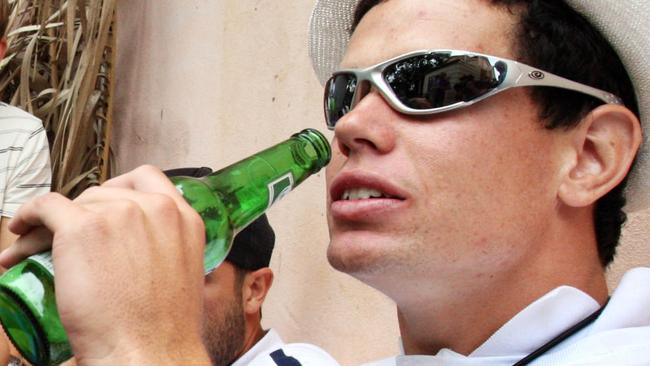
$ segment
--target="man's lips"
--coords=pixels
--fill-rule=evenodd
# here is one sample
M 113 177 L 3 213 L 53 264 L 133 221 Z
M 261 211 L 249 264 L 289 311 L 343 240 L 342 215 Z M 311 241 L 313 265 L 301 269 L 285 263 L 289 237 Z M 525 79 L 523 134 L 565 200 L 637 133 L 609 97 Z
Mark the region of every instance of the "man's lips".
M 406 200 L 406 194 L 400 189 L 385 179 L 373 174 L 349 172 L 350 173 L 340 173 L 333 181 L 330 188 L 330 195 L 332 202 L 344 200 L 383 199 Z
M 363 173 L 341 173 L 333 180 L 330 190 L 330 213 L 334 219 L 349 221 L 367 220 L 369 218 L 378 218 L 381 213 L 385 213 L 403 207 L 407 199 L 407 195 L 400 189 L 386 180 L 376 175 Z

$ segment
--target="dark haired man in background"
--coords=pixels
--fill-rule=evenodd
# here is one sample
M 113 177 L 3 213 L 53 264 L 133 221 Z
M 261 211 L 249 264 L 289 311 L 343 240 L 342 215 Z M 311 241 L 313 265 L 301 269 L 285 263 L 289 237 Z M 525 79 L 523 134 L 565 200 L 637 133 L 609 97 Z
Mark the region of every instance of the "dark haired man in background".
M 636 268 L 626 275 L 609 299 L 603 268 L 611 261 L 624 218 L 624 192 L 630 209 L 647 208 L 649 191 L 643 183 L 650 170 L 645 146 L 631 171 L 642 137 L 637 105 L 645 122 L 649 103 L 646 55 L 648 3 L 642 0 L 495 1 L 485 0 L 398 0 L 368 1 L 319 0 L 312 18 L 312 60 L 325 88 L 326 123 L 335 133 L 332 162 L 328 168 L 328 213 L 331 241 L 327 255 L 332 265 L 387 294 L 396 303 L 404 354 L 374 364 L 379 365 L 507 365 L 650 364 L 650 268 Z M 42 224 L 54 233 L 54 262 L 66 271 L 57 277 L 57 299 L 74 348 L 85 364 L 207 364 L 205 351 L 200 345 L 200 291 L 202 226 L 198 217 L 157 170 L 146 166 L 113 180 L 71 202 L 55 194 L 26 204 L 10 227 L 18 234 L 26 234 L 17 245 L 0 255 L 0 264 L 11 264 L 26 254 L 42 249 L 29 230 Z M 100 290 L 118 295 L 132 311 L 126 313 L 100 299 L 64 296 L 71 291 L 92 295 Z M 117 289 L 100 274 L 110 271 L 135 280 L 131 287 Z M 92 254 L 106 259 L 97 272 L 74 265 Z M 143 258 L 141 265 L 133 269 L 118 259 L 135 251 Z M 185 315 L 166 314 L 168 300 Z M 129 344 L 118 343 L 120 333 L 131 335 Z M 175 353 L 166 352 L 169 342 L 179 343 Z M 82 317 L 93 305 L 97 318 Z M 155 295 L 161 298 L 156 308 L 149 306 Z M 119 231 L 128 224 L 132 229 L 127 236 Z M 155 328 L 158 319 L 165 319 L 165 328 Z M 146 268 L 160 268 L 154 277 Z
M 261 325 L 262 306 L 272 285 L 274 276 L 270 263 L 275 243 L 275 234 L 266 215 L 262 215 L 239 233 L 235 237 L 232 248 L 224 262 L 212 272 L 205 276 L 204 301 L 203 341 L 213 365 L 252 366 L 277 365 L 281 366 L 310 365 L 336 365 L 336 361 L 327 353 L 315 345 L 304 343 L 295 343 L 285 344 L 278 333 L 274 329 L 264 330 Z M 200 177 L 211 173 L 211 168 L 184 168 L 165 171 L 166 176 L 180 175 Z
M 265 215 L 255 221 L 236 236 L 232 249 L 225 261 L 205 278 L 203 340 L 213 365 L 251 366 L 256 365 L 290 365 L 292 361 L 304 365 L 331 365 L 336 363 L 326 352 L 314 345 L 302 343 L 285 344 L 274 329 L 264 330 L 261 325 L 262 305 L 273 282 L 273 273 L 269 265 L 274 245 L 275 235 Z

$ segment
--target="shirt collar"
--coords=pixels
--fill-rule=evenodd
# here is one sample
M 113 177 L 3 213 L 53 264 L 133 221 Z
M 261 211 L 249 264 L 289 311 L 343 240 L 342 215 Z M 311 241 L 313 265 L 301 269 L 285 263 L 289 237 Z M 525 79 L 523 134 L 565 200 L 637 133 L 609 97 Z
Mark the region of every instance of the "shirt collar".
M 405 366 L 477 366 L 494 366 L 511 365 L 535 350 L 545 343 L 552 339 L 572 325 L 577 323 L 599 308 L 599 304 L 587 294 L 575 288 L 567 286 L 562 286 L 553 290 L 529 305 L 507 322 L 479 347 L 468 356 L 463 355 L 449 349 L 442 349 L 435 356 L 415 355 L 406 356 L 402 355 L 371 365 L 376 366 L 390 365 Z
M 594 333 L 623 328 L 630 328 L 648 326 L 650 323 L 650 313 L 648 310 L 648 305 L 650 297 L 650 268 L 644 267 L 639 267 L 630 270 L 623 276 L 615 291 L 612 294 L 611 298 L 604 311 L 594 324 L 590 332 Z
M 443 349 L 435 356 L 398 356 L 367 365 L 380 366 L 388 365 L 409 366 L 476 366 L 510 365 L 524 357 L 598 309 L 600 305 L 587 294 L 573 287 L 563 286 L 555 289 L 531 304 L 506 323 L 485 342 L 467 357 L 448 349 Z M 647 310 L 650 297 L 650 287 L 646 285 L 650 280 L 650 268 L 641 267 L 631 270 L 625 274 L 604 311 L 594 323 L 572 337 L 575 340 L 600 332 L 613 329 L 642 327 L 650 325 L 650 314 Z M 566 346 L 566 344 L 559 344 L 556 350 Z
M 564 331 L 570 326 L 577 323 L 598 309 L 600 305 L 591 297 L 585 293 L 575 288 L 567 286 L 562 286 L 553 290 L 529 305 L 507 322 L 485 342 L 469 355 L 472 357 L 490 357 L 512 355 L 526 355 L 532 352 Z
M 270 329 L 260 340 L 243 355 L 230 366 L 245 366 L 249 364 L 254 358 L 261 354 L 268 354 L 280 348 L 285 344 L 279 335 L 274 329 Z

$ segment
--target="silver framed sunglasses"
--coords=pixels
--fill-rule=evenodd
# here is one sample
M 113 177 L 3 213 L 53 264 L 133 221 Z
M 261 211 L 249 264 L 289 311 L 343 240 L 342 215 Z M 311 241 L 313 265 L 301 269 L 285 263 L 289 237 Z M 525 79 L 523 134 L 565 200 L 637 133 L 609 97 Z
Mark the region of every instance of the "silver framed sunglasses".
M 335 72 L 325 85 L 324 110 L 328 129 L 333 130 L 338 120 L 351 110 L 374 86 L 395 111 L 410 115 L 429 115 L 464 108 L 505 90 L 516 87 L 529 86 L 542 86 L 566 89 L 589 95 L 609 104 L 622 104 L 621 99 L 613 94 L 538 69 L 516 61 L 469 51 L 453 50 L 419 50 L 396 57 L 364 69 L 343 69 Z

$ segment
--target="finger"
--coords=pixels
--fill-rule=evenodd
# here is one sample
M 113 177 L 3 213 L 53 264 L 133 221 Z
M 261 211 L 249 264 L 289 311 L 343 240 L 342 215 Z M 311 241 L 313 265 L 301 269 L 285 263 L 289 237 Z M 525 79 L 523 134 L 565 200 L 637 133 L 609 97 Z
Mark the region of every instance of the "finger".
M 33 231 L 35 231 L 30 240 L 25 241 L 29 244 L 21 245 L 25 240 L 18 239 L 15 243 L 4 252 L 0 254 L 0 265 L 8 266 L 16 263 L 30 255 L 50 248 L 52 243 L 51 238 L 45 235 L 40 227 L 53 233 L 66 226 L 79 221 L 87 212 L 75 204 L 65 197 L 57 193 L 49 193 L 29 201 L 21 206 L 14 217 L 9 224 L 9 229 L 16 234 L 30 238 L 29 234 Z
M 144 192 L 161 193 L 169 195 L 173 195 L 179 197 L 180 195 L 169 179 L 159 168 L 149 165 L 144 165 L 135 169 L 130 172 L 111 179 L 106 182 L 101 186 L 126 188 Z
M 57 193 L 50 193 L 36 198 L 22 205 L 17 212 L 13 219 L 9 223 L 8 228 L 14 233 L 18 235 L 24 235 L 37 226 L 44 226 L 53 231 L 74 219 L 81 213 L 78 207 L 67 198 Z
M 74 203 L 85 206 L 94 205 L 99 206 L 103 202 L 122 200 L 126 200 L 134 202 L 150 215 L 159 217 L 165 214 L 170 214 L 179 213 L 191 220 L 201 219 L 196 212 L 175 189 L 172 194 L 162 193 L 156 191 L 146 192 L 139 191 L 127 188 L 108 186 L 103 185 L 87 190 L 74 200 Z
M 7 268 L 12 266 L 24 259 L 34 254 L 42 252 L 50 249 L 52 241 L 52 234 L 46 227 L 38 227 L 35 228 L 25 235 L 21 236 L 10 246 L 0 254 L 0 266 Z
M 183 222 L 182 226 L 187 233 L 180 233 L 184 235 L 191 235 L 191 240 L 197 236 L 205 238 L 205 229 L 203 221 L 198 213 L 180 196 L 180 202 L 173 197 L 179 194 L 175 190 L 173 195 L 155 192 L 144 192 L 138 191 L 128 188 L 123 188 L 107 186 L 102 185 L 101 187 L 95 187 L 86 191 L 75 200 L 75 203 L 83 205 L 88 209 L 99 214 L 114 214 L 110 211 L 101 212 L 91 207 L 102 207 L 102 203 L 124 200 L 135 204 L 143 212 L 150 222 L 156 222 L 160 225 L 162 225 L 161 230 L 169 228 L 165 224 L 171 225 L 178 219 Z M 127 216 L 127 212 L 121 215 Z
M 149 165 L 144 165 L 135 169 L 130 172 L 111 179 L 105 182 L 101 187 L 122 188 L 151 193 L 158 193 L 166 195 L 172 198 L 181 209 L 186 212 L 189 210 L 194 211 L 169 179 L 159 168 Z
M 121 240 L 113 241 L 111 245 L 115 247 L 111 254 L 104 255 L 123 258 L 128 261 L 131 257 L 143 262 L 149 262 L 154 258 L 162 262 L 173 263 L 178 267 L 188 269 L 203 275 L 202 262 L 205 244 L 205 228 L 199 214 L 188 206 L 187 210 L 178 207 L 175 201 L 166 194 L 141 192 L 125 188 L 118 188 L 101 186 L 89 190 L 75 200 L 75 203 L 82 205 L 96 216 L 105 218 L 105 233 L 115 233 L 114 227 L 123 232 L 125 227 L 134 232 L 144 229 L 150 237 L 146 242 L 136 241 L 137 247 L 132 247 L 134 242 L 127 240 Z M 112 250 L 104 246 L 101 250 L 108 253 Z
M 149 193 L 141 192 L 126 188 L 121 188 L 101 186 L 88 190 L 76 199 L 75 203 L 83 205 L 88 209 L 101 215 L 113 213 L 109 210 L 104 212 L 99 211 L 102 203 L 113 202 L 124 200 L 132 202 L 144 212 L 150 223 L 156 222 L 161 226 L 159 231 L 165 231 L 178 220 L 182 221 L 183 232 L 178 234 L 185 235 L 189 235 L 187 240 L 205 239 L 205 229 L 203 221 L 198 213 L 181 198 L 183 204 L 179 206 L 178 201 L 168 194 L 160 193 Z M 124 212 L 122 215 L 127 216 Z
M 165 194 L 173 198 L 180 207 L 190 207 L 171 181 L 159 168 L 149 165 L 143 165 L 126 174 L 114 178 L 104 183 L 103 186 L 128 188 L 143 192 L 160 193 Z

